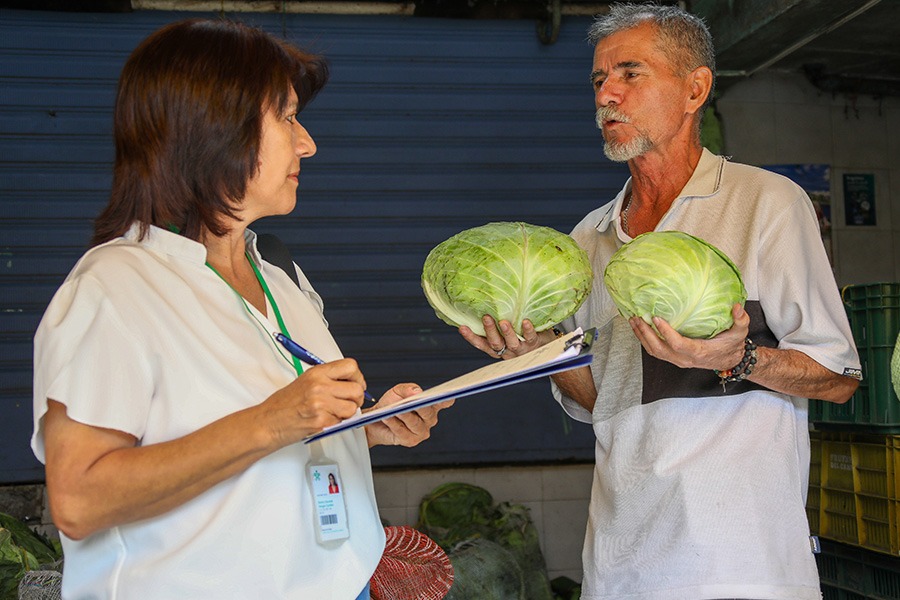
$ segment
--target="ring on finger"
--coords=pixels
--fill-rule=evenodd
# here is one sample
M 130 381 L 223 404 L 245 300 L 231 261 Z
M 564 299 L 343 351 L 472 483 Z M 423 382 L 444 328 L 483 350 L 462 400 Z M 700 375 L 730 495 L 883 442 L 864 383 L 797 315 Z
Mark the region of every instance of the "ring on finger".
M 508 349 L 506 345 L 505 345 L 499 350 L 495 351 L 497 355 L 497 356 L 502 358 L 503 355 Z

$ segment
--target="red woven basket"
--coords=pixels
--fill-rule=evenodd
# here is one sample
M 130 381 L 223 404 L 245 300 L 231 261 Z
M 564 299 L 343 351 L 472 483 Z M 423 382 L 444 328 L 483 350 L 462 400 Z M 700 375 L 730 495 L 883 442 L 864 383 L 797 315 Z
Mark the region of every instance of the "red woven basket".
M 453 567 L 445 552 L 429 537 L 410 527 L 385 527 L 386 541 L 384 553 L 374 574 L 370 580 L 372 600 L 442 600 L 450 590 L 453 580 Z

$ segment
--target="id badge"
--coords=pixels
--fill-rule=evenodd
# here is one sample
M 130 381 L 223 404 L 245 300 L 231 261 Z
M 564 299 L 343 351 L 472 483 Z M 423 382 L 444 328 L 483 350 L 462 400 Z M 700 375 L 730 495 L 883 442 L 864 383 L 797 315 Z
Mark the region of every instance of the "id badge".
M 338 465 L 334 463 L 321 463 L 307 465 L 310 486 L 312 490 L 315 513 L 315 526 L 317 539 L 319 543 L 345 539 L 349 537 L 349 532 L 344 497 L 343 481 L 340 476 Z

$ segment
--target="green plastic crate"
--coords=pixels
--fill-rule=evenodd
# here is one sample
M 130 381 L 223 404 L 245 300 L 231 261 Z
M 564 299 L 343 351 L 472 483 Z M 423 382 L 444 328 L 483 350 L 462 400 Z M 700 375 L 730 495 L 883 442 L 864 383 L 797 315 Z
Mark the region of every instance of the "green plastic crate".
M 863 373 L 863 380 L 854 396 L 854 419 L 856 424 L 895 427 L 900 428 L 900 403 L 891 383 L 890 363 L 900 326 L 900 283 L 877 283 L 873 284 L 848 286 L 843 293 L 844 301 L 849 306 L 851 327 L 860 357 Z
M 897 336 L 900 331 L 900 283 L 877 283 L 846 286 L 841 292 L 862 366 L 863 380 L 851 399 L 843 405 L 815 400 L 810 401 L 809 419 L 818 425 L 842 427 L 851 425 L 856 430 L 864 430 L 895 433 L 900 431 L 900 402 L 893 388 L 890 371 L 890 363 Z
M 900 600 L 900 558 L 852 547 L 828 540 L 820 540 L 822 550 L 816 557 L 822 593 L 825 600 Z

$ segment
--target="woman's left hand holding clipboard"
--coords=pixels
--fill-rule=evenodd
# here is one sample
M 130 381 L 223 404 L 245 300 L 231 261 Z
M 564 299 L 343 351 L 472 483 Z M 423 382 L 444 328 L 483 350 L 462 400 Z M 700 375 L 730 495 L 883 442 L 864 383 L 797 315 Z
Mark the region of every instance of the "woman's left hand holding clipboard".
M 451 400 L 423 407 L 387 418 L 365 426 L 369 447 L 380 445 L 397 445 L 412 447 L 429 438 L 431 429 L 438 421 L 438 412 L 443 409 L 452 406 L 455 400 Z M 401 383 L 388 390 L 374 406 L 364 411 L 390 406 L 406 398 L 422 391 L 421 387 L 413 383 Z

